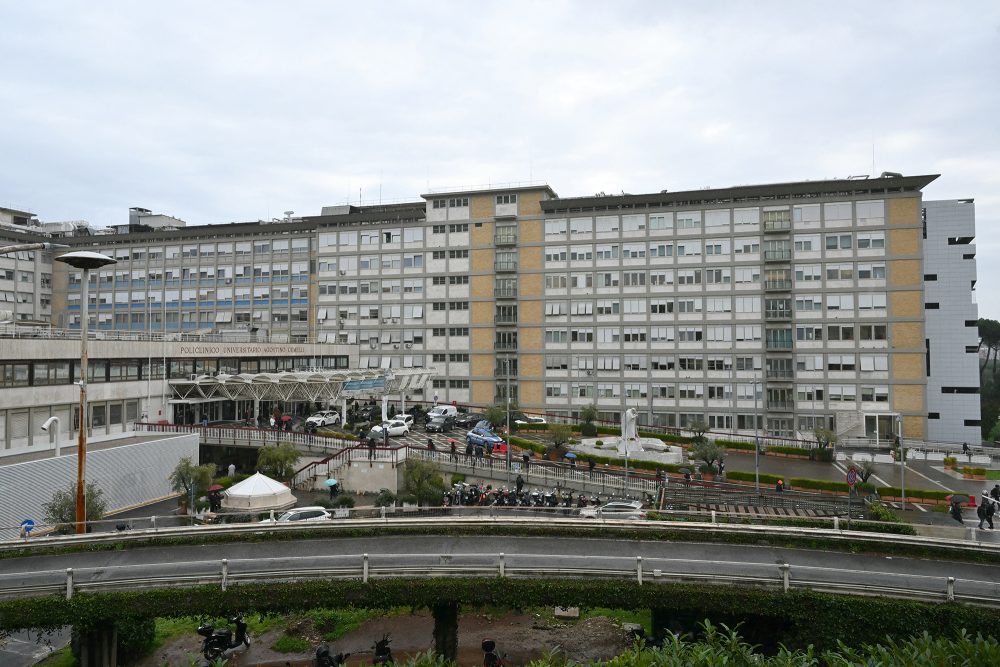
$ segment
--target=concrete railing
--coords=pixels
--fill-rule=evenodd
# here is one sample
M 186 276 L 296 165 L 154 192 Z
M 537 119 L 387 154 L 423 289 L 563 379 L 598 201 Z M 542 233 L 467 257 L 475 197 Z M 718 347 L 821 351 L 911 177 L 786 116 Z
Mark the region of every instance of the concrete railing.
M 610 578 L 632 580 L 642 585 L 664 582 L 692 582 L 723 584 L 748 584 L 788 590 L 802 588 L 831 593 L 885 596 L 926 601 L 955 601 L 1000 608 L 1000 586 L 995 581 L 949 576 L 947 563 L 942 563 L 940 576 L 883 570 L 842 568 L 790 562 L 769 563 L 689 558 L 678 559 L 630 554 L 610 556 L 559 553 L 554 549 L 560 538 L 552 536 L 549 553 L 368 553 L 174 562 L 109 565 L 0 574 L 0 598 L 19 598 L 63 593 L 68 600 L 77 593 L 213 585 L 224 589 L 241 583 L 295 581 L 314 578 L 367 580 L 386 577 Z M 803 528 L 643 522 L 598 520 L 602 526 L 615 525 L 652 534 L 658 531 L 720 532 L 814 537 L 818 534 L 851 543 L 886 542 L 957 549 L 952 541 L 932 538 L 852 532 L 848 534 Z M 339 524 L 334 528 L 394 525 L 414 527 L 481 525 L 485 522 L 579 528 L 596 527 L 593 519 L 507 519 L 496 517 L 458 519 L 362 520 Z M 151 537 L 146 531 L 125 535 L 94 535 L 48 539 L 34 544 L 50 546 L 54 543 L 85 544 L 136 539 L 145 542 Z M 204 535 L 206 530 L 222 530 L 228 533 L 261 533 L 261 525 L 202 528 L 167 529 L 160 534 L 171 537 Z M 316 530 L 317 524 L 269 526 L 262 530 L 277 531 Z M 996 546 L 965 546 L 961 549 L 998 553 Z M 0 549 L 25 547 L 21 545 L 0 545 Z

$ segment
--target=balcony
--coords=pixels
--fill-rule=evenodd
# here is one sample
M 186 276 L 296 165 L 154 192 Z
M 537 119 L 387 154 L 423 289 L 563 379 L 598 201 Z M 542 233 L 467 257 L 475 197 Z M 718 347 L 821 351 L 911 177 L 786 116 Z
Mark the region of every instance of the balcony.
M 774 233 L 787 232 L 791 230 L 792 225 L 791 221 L 765 221 L 763 227 L 764 233 Z
M 791 412 L 794 408 L 794 401 L 786 400 L 767 400 L 767 409 L 770 411 L 784 411 Z
M 500 360 L 498 360 L 495 367 L 495 377 L 500 378 L 516 378 L 518 374 L 518 368 L 516 362 L 508 364 L 504 363 Z
M 770 309 L 765 311 L 765 319 L 769 321 L 784 321 L 791 320 L 792 316 L 792 311 L 783 309 Z
M 495 298 L 512 298 L 516 299 L 518 295 L 518 291 L 516 287 L 506 288 L 495 288 L 494 293 Z
M 786 249 L 782 250 L 764 250 L 764 262 L 789 262 L 791 259 L 791 250 Z
M 495 340 L 494 350 L 499 351 L 506 351 L 517 352 L 517 341 L 507 341 Z
M 499 260 L 495 261 L 494 268 L 495 272 L 517 272 L 518 268 L 518 262 L 515 260 Z
M 790 381 L 794 379 L 794 373 L 793 369 L 767 369 L 765 376 L 767 380 L 786 380 Z
M 792 280 L 764 280 L 764 287 L 765 291 L 791 291 L 792 287 Z
M 793 348 L 793 341 L 790 339 L 768 339 L 766 342 L 766 351 L 791 351 Z
M 515 324 L 516 326 L 518 320 L 516 315 L 504 315 L 496 314 L 494 320 L 496 324 Z
M 517 244 L 517 237 L 516 228 L 505 228 L 496 230 L 494 237 L 494 244 L 497 246 L 508 246 Z

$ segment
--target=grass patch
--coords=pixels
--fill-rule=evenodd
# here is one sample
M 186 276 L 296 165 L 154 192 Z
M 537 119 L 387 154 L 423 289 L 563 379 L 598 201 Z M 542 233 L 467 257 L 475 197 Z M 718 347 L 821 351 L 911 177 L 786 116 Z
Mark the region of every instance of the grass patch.
M 305 617 L 312 621 L 315 628 L 321 635 L 324 641 L 330 642 L 335 641 L 353 631 L 363 623 L 371 618 L 403 613 L 395 609 L 387 614 L 379 610 L 361 609 L 314 609 L 305 613 Z
M 645 630 L 646 636 L 652 636 L 652 622 L 651 611 L 647 609 L 631 610 L 614 609 L 598 607 L 582 608 L 580 614 L 580 620 L 596 617 L 607 617 L 616 621 L 620 624 L 625 623 L 630 623 L 641 624 Z
M 1000 480 L 1000 470 L 986 470 L 986 480 Z
M 68 646 L 55 652 L 40 662 L 36 663 L 36 667 L 77 667 L 78 663 Z
M 271 644 L 271 649 L 280 653 L 304 653 L 309 652 L 312 648 L 311 642 L 307 639 L 302 637 L 295 637 L 287 635 L 283 635 L 276 640 Z

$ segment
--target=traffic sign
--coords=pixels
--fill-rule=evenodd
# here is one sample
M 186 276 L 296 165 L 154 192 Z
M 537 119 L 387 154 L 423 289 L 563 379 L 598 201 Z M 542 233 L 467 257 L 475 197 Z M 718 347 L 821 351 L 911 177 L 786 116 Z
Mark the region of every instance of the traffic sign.
M 847 471 L 846 480 L 848 485 L 853 488 L 857 482 L 857 470 L 852 467 Z
M 34 521 L 30 519 L 26 519 L 21 522 L 20 526 L 21 536 L 28 537 L 33 529 L 35 525 Z

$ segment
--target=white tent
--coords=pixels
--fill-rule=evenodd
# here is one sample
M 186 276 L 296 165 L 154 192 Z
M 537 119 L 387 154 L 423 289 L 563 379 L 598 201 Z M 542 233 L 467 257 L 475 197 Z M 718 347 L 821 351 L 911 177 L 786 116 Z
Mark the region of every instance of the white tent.
M 234 510 L 261 511 L 285 509 L 295 505 L 296 499 L 288 487 L 258 472 L 252 476 L 234 485 L 225 491 L 222 503 L 223 509 Z

